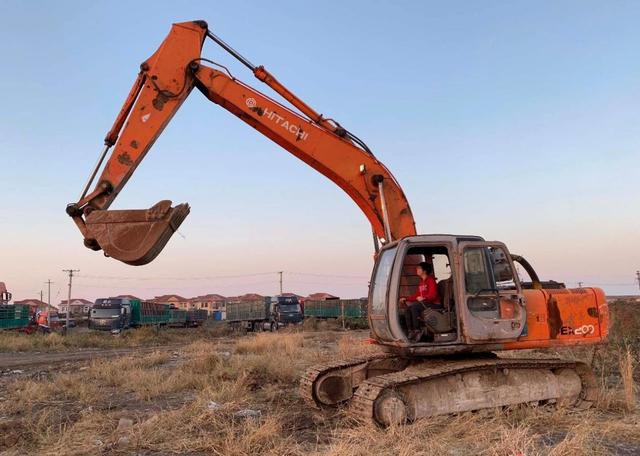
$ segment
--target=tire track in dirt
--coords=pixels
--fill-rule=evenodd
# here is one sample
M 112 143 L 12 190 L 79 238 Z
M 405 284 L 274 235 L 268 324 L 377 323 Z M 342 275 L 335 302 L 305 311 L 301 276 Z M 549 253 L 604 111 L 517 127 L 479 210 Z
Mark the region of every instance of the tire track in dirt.
M 85 349 L 73 351 L 59 352 L 40 352 L 0 353 L 0 371 L 8 369 L 23 368 L 42 365 L 53 364 L 58 364 L 89 361 L 101 358 L 108 358 L 124 356 L 135 354 L 142 354 L 151 353 L 155 351 L 173 351 L 182 348 L 189 344 L 174 344 L 170 345 L 166 345 L 134 347 L 111 349 Z

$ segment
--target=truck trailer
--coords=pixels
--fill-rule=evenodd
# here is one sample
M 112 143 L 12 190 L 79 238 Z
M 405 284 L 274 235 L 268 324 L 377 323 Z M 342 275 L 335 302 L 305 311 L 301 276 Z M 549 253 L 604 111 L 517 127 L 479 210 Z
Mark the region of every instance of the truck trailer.
M 298 324 L 302 322 L 303 316 L 298 298 L 294 296 L 275 296 L 271 297 L 264 297 L 263 299 L 231 301 L 226 303 L 226 319 L 233 329 L 244 329 L 256 332 L 266 330 L 275 331 L 282 327 L 293 324 Z
M 11 304 L 0 304 L 0 330 L 5 329 L 18 329 L 25 328 L 30 325 L 29 305 Z
M 367 318 L 367 306 L 368 302 L 366 298 L 360 299 L 339 299 L 317 300 L 305 300 L 304 314 L 305 318 L 313 317 L 320 319 L 335 319 L 339 318 L 348 319 L 360 319 Z

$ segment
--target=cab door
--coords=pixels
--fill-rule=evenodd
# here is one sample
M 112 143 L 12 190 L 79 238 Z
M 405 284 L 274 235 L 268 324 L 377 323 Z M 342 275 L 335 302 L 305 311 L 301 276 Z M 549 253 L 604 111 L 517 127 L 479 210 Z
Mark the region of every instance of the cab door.
M 124 305 L 122 308 L 123 328 L 127 328 L 130 327 L 131 317 L 131 309 L 130 305 Z
M 461 298 L 460 314 L 463 318 L 464 336 L 467 343 L 505 342 L 515 340 L 525 331 L 526 316 L 525 301 L 512 259 L 505 245 L 501 243 L 491 242 L 470 241 L 459 244 L 461 254 L 460 258 L 461 280 L 458 287 Z

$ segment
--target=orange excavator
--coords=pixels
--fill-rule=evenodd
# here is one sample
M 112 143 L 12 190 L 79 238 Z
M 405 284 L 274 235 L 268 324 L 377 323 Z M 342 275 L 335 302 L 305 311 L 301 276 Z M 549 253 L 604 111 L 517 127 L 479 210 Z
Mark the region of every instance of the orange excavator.
M 170 201 L 161 201 L 147 210 L 107 210 L 194 86 L 209 99 L 281 146 L 343 189 L 364 213 L 372 226 L 375 256 L 369 294 L 368 315 L 372 339 L 383 348 L 382 354 L 314 366 L 301 378 L 301 396 L 321 408 L 347 404 L 357 416 L 384 425 L 409 422 L 429 416 L 520 404 L 549 403 L 588 408 L 597 391 L 593 372 L 585 363 L 546 357 L 515 357 L 506 351 L 555 348 L 601 343 L 608 334 L 608 310 L 603 291 L 596 288 L 567 289 L 562 283 L 540 280 L 531 265 L 521 256 L 511 254 L 502 242 L 487 241 L 475 235 L 417 234 L 410 206 L 398 182 L 365 143 L 335 120 L 319 114 L 278 81 L 264 66 L 254 66 L 209 29 L 205 21 L 176 23 L 156 52 L 141 64 L 138 76 L 105 141 L 105 146 L 78 202 L 68 205 L 67 211 L 83 234 L 85 246 L 130 265 L 144 265 L 155 258 L 190 211 L 187 203 L 172 207 Z M 437 286 L 442 302 L 441 309 L 422 313 L 423 330 L 418 338 L 410 337 L 401 298 L 409 295 L 418 283 L 415 264 L 431 263 L 439 280 Z M 214 41 L 252 71 L 255 76 L 287 101 L 288 107 L 236 79 L 226 67 L 200 56 L 206 37 Z M 90 189 L 111 147 L 114 147 L 94 188 Z

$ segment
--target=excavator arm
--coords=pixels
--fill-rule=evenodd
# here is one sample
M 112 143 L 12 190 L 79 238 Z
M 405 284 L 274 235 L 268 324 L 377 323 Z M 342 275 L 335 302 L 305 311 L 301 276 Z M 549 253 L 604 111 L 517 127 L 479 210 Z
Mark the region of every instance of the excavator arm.
M 186 203 L 171 208 L 171 201 L 161 201 L 148 210 L 107 210 L 178 109 L 195 87 L 209 99 L 233 114 L 327 177 L 345 191 L 360 208 L 371 223 L 376 245 L 416 234 L 414 220 L 407 200 L 398 183 L 384 165 L 378 161 L 364 143 L 333 120 L 324 118 L 277 81 L 264 67 L 253 65 L 210 31 L 203 20 L 175 24 L 157 51 L 141 65 L 141 70 L 113 126 L 105 138 L 105 148 L 78 202 L 67 206 L 67 213 L 72 217 L 84 236 L 86 246 L 129 264 L 137 265 L 146 264 L 154 259 L 190 211 Z M 215 41 L 250 69 L 258 79 L 268 85 L 291 104 L 291 109 L 234 78 L 225 67 L 201 57 L 201 50 L 206 37 Z M 113 148 L 93 190 L 88 191 L 111 147 Z M 205 62 L 212 64 L 217 68 L 208 67 Z

